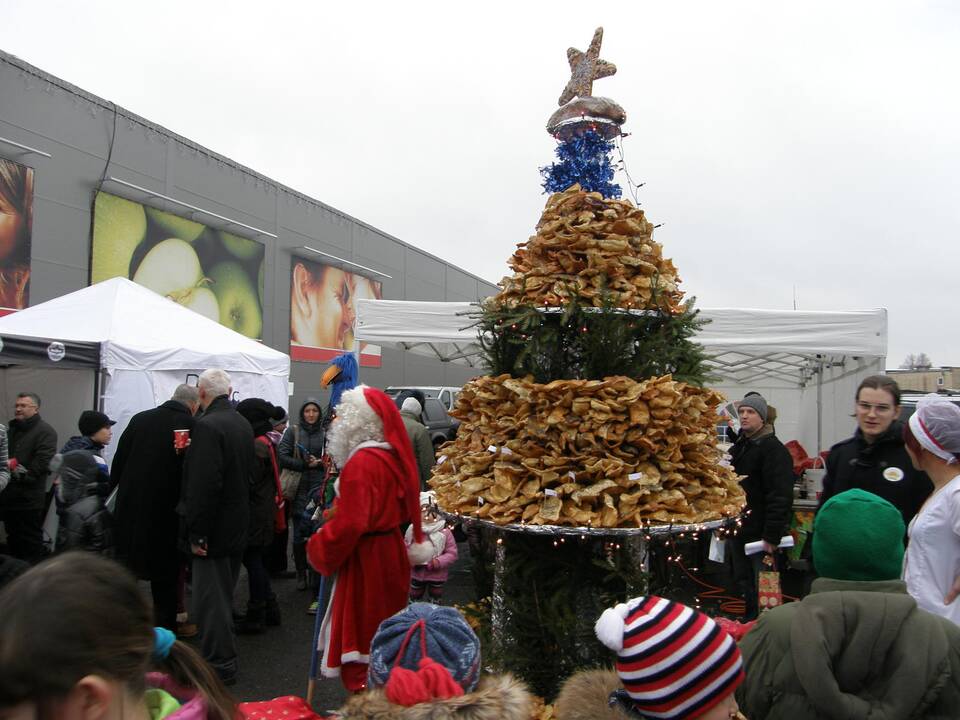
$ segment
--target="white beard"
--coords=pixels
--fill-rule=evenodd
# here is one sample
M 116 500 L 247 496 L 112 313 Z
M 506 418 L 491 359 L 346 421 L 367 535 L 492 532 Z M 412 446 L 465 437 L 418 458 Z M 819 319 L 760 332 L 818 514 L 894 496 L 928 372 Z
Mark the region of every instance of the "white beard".
M 363 442 L 384 442 L 383 425 L 381 419 L 367 403 L 363 394 L 363 385 L 344 393 L 336 409 L 336 417 L 328 430 L 326 445 L 328 454 L 337 466 L 342 469 L 351 451 Z

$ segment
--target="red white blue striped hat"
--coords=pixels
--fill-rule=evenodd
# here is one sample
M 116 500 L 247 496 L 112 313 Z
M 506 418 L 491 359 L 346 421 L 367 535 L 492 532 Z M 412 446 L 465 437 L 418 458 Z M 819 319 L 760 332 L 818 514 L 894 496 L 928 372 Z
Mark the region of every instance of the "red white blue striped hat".
M 734 640 L 709 617 L 682 604 L 654 596 L 637 598 L 604 611 L 595 627 L 598 640 L 618 654 L 616 668 L 625 689 L 611 696 L 643 717 L 664 720 L 675 720 L 699 717 L 733 692 L 745 678 L 740 652 Z

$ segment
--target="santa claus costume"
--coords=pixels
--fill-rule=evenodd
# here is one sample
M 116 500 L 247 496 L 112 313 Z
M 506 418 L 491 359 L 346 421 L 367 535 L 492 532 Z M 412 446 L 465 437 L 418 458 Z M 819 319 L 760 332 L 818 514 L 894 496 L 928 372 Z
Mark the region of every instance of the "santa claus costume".
M 381 391 L 361 385 L 344 393 L 328 435 L 327 450 L 341 470 L 336 486 L 337 496 L 322 527 L 308 540 L 307 557 L 316 570 L 334 582 L 331 598 L 321 626 L 318 649 L 322 650 L 321 674 L 325 677 L 339 677 L 349 691 L 364 690 L 371 642 L 380 622 L 406 607 L 411 568 L 400 525 L 411 522 L 415 541 L 427 559 L 433 548 L 422 536 L 419 503 L 419 477 L 410 442 L 398 411 L 392 400 Z

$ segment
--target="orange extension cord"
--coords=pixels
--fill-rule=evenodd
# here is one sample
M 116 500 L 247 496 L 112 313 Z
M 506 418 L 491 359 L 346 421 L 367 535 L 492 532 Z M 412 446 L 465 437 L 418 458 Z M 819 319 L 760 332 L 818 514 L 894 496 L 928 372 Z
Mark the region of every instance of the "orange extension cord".
M 706 601 L 720 601 L 719 610 L 724 613 L 741 617 L 746 611 L 744 599 L 726 594 L 726 589 L 706 582 L 692 574 L 684 565 L 681 559 L 677 559 L 676 563 L 685 574 L 695 583 L 706 590 L 699 592 L 697 596 L 701 602 Z M 783 600 L 796 601 L 800 599 L 783 593 Z

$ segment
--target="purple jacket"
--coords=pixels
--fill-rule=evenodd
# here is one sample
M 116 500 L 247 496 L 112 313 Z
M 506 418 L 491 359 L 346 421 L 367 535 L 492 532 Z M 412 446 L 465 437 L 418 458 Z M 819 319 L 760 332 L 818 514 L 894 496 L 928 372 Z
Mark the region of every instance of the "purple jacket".
M 443 528 L 442 532 L 445 540 L 444 550 L 441 554 L 424 565 L 417 565 L 412 568 L 412 578 L 422 581 L 443 583 L 448 579 L 449 569 L 457 559 L 458 553 L 455 539 L 451 531 L 447 528 Z M 412 535 L 407 535 L 405 544 L 410 545 L 412 541 Z

